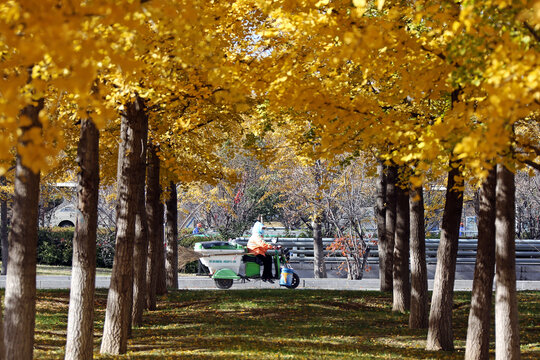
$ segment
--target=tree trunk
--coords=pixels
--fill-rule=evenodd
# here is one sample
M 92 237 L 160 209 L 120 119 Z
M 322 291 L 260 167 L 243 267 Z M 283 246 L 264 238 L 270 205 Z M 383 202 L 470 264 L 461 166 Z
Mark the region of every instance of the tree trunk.
M 409 324 L 410 329 L 422 329 L 428 327 L 428 285 L 426 259 L 425 240 L 424 212 L 423 191 L 422 186 L 418 186 L 411 191 L 409 200 L 410 212 L 410 241 L 411 263 L 411 284 L 412 282 Z
M 322 202 L 322 189 L 324 185 L 324 166 L 322 165 L 320 160 L 316 160 L 312 169 L 315 183 L 317 187 L 317 191 L 315 195 L 317 208 L 314 210 L 312 221 L 312 226 L 314 241 L 314 258 L 313 262 L 314 268 L 314 278 L 327 278 L 326 266 L 324 256 L 324 247 L 322 239 L 322 217 L 320 211 L 323 207 Z
M 147 260 L 149 243 L 148 242 L 148 230 L 147 217 L 145 207 L 145 202 L 144 185 L 139 190 L 137 212 L 135 222 L 135 241 L 134 250 L 133 269 L 134 273 L 133 294 L 132 321 L 132 326 L 142 326 L 143 322 L 143 313 L 146 306 L 147 295 L 146 276 Z
M 495 251 L 496 255 L 495 300 L 495 331 L 496 335 L 495 350 L 497 360 L 513 360 L 520 359 L 520 354 L 518 320 L 516 286 L 515 253 L 515 189 L 514 174 L 504 166 L 499 165 L 497 171 L 496 200 L 496 218 L 495 222 L 496 236 L 496 244 Z
M 115 254 L 108 295 L 101 349 L 101 353 L 116 354 L 122 354 L 126 352 L 128 335 L 130 331 L 133 287 L 133 263 L 135 224 L 137 197 L 137 181 L 140 176 L 137 172 L 142 150 L 142 138 L 144 119 L 144 111 L 141 107 L 141 100 L 137 99 L 126 106 L 126 115 L 122 116 L 121 127 L 121 142 L 118 157 L 118 205 L 117 209 Z
M 4 360 L 5 358 L 4 338 L 4 334 L 3 329 L 4 326 L 3 321 L 3 315 L 1 307 L 0 310 L 0 360 Z
M 314 244 L 314 278 L 326 278 L 327 276 L 325 261 L 324 256 L 324 247 L 322 237 L 322 232 L 321 217 L 316 214 L 312 223 L 313 230 Z
M 166 256 L 167 288 L 178 289 L 178 215 L 177 194 L 176 185 L 171 181 L 169 188 L 169 198 L 166 203 L 166 236 L 167 252 Z
M 429 318 L 429 325 L 427 343 L 427 350 L 442 350 L 453 351 L 454 347 L 453 342 L 452 316 L 453 300 L 453 293 L 457 255 L 459 236 L 459 229 L 461 217 L 463 201 L 463 182 L 458 164 L 454 162 L 450 162 L 451 168 L 448 175 L 448 179 L 445 204 L 442 223 L 441 236 L 437 254 L 437 262 L 432 299 Z
M 165 208 L 164 204 L 160 201 L 159 206 L 160 215 L 159 230 L 159 237 L 158 258 L 158 262 L 156 263 L 158 267 L 158 277 L 156 287 L 156 295 L 163 295 L 167 293 L 166 278 L 165 255 L 166 255 L 164 237 L 164 230 Z
M 133 261 L 133 288 L 132 311 L 132 326 L 142 326 L 143 320 L 143 312 L 146 305 L 146 272 L 148 249 L 148 228 L 146 211 L 145 206 L 145 180 L 137 182 L 137 203 L 135 221 L 135 231 Z M 137 172 L 139 177 L 146 180 L 147 139 L 148 141 L 148 119 L 146 115 L 143 119 L 142 144 L 142 148 L 139 159 L 139 168 Z
M 496 166 L 490 172 L 483 184 L 479 192 L 479 207 L 478 214 L 479 218 L 478 229 L 478 241 L 475 270 L 471 298 L 471 307 L 469 315 L 465 355 L 465 359 L 470 360 L 478 360 L 489 359 L 489 346 L 490 322 L 492 303 L 493 281 L 495 262 L 495 213 L 496 203 L 495 199 L 496 177 Z
M 393 311 L 405 313 L 410 308 L 410 291 L 409 268 L 409 245 L 410 225 L 409 202 L 409 195 L 407 190 L 397 187 L 396 190 L 397 195 L 396 214 L 396 226 L 395 243 L 393 257 Z
M 70 299 L 68 317 L 67 338 L 65 354 L 65 359 L 93 359 L 93 335 L 94 299 L 96 264 L 96 248 L 97 212 L 99 188 L 99 131 L 90 119 L 83 119 L 81 123 L 81 129 L 77 161 L 79 166 L 78 195 L 78 211 L 73 242 L 73 255 Z
M 381 281 L 381 291 L 393 291 L 393 254 L 395 243 L 396 213 L 396 192 L 397 170 L 397 166 L 392 166 L 387 169 L 386 188 L 386 215 L 385 222 L 386 228 L 384 241 L 382 244 L 383 252 L 379 252 L 379 270 Z
M 386 258 L 384 255 L 386 250 L 385 245 L 386 247 L 386 209 L 385 205 L 386 197 L 386 183 L 385 168 L 383 162 L 379 160 L 377 171 L 378 176 L 376 184 L 376 209 L 375 209 L 377 225 L 378 247 L 379 259 L 380 287 L 380 291 L 389 291 L 392 286 L 389 279 L 387 278 L 384 265 L 384 261 L 381 260 Z
M 157 147 L 150 143 L 148 147 L 147 189 L 146 196 L 146 209 L 148 221 L 148 239 L 149 245 L 148 250 L 146 280 L 147 300 L 147 308 L 150 310 L 156 310 L 156 295 L 158 276 L 158 258 L 160 237 L 159 233 L 160 223 L 162 220 L 162 216 L 160 216 L 160 191 L 159 174 L 160 170 L 159 163 L 159 158 L 157 155 Z
M 11 227 L 8 238 L 9 265 L 7 270 L 5 294 L 4 341 L 6 359 L 31 360 L 33 356 L 35 321 L 36 289 L 36 271 L 38 215 L 40 171 L 34 172 L 24 164 L 19 153 L 16 158 L 15 189 L 13 203 Z M 31 140 L 25 140 L 29 133 L 42 127 L 38 115 L 43 107 L 43 100 L 40 100 L 36 106 L 32 105 L 25 106 L 20 116 L 30 119 L 30 124 L 26 126 L 20 126 L 21 134 L 18 140 L 18 146 L 22 148 L 30 145 Z
M 0 192 L 0 234 L 2 250 L 2 262 L 1 275 L 6 275 L 7 271 L 8 259 L 8 232 L 7 209 L 7 202 L 8 194 L 5 192 Z M 6 183 L 5 179 L 2 175 L 0 178 L 0 185 L 5 185 Z

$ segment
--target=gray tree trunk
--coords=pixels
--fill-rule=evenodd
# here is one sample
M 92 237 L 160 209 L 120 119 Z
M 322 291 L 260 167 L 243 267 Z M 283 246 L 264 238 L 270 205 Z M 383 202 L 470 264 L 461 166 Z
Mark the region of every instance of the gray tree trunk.
M 465 355 L 465 359 L 470 360 L 478 360 L 489 359 L 489 349 L 490 321 L 492 304 L 493 281 L 495 265 L 495 230 L 496 200 L 495 196 L 496 182 L 496 166 L 490 172 L 483 184 L 479 192 L 479 207 L 478 214 L 479 218 L 478 227 L 478 240 L 476 261 L 471 299 L 471 307 L 469 315 Z
M 409 201 L 410 211 L 410 241 L 411 263 L 411 298 L 409 322 L 410 329 L 420 329 L 428 327 L 428 286 L 425 243 L 424 208 L 422 185 L 411 190 Z
M 135 220 L 135 231 L 133 261 L 133 283 L 132 316 L 132 326 L 142 326 L 144 309 L 146 305 L 146 272 L 148 249 L 148 228 L 145 204 L 145 190 L 148 128 L 148 119 L 146 115 L 143 119 L 142 130 L 142 150 L 139 157 L 139 168 L 137 172 L 139 178 L 145 180 L 137 182 L 137 204 Z
M 101 353 L 114 354 L 124 354 L 127 349 L 127 342 L 131 320 L 133 281 L 133 263 L 135 224 L 137 197 L 137 181 L 140 176 L 137 172 L 142 151 L 142 136 L 144 120 L 144 111 L 141 107 L 141 101 L 137 99 L 126 106 L 126 114 L 122 116 L 121 127 L 121 143 L 118 158 L 118 202 L 116 226 L 117 230 L 116 237 L 115 254 L 108 295 L 101 349 Z
M 148 250 L 149 245 L 148 238 L 148 230 L 147 217 L 145 207 L 145 201 L 144 186 L 139 189 L 138 200 L 138 205 L 135 223 L 135 239 L 134 250 L 133 269 L 134 273 L 133 286 L 132 326 L 142 326 L 143 322 L 143 313 L 146 306 L 147 296 L 146 274 Z
M 165 208 L 164 204 L 160 201 L 159 206 L 160 215 L 159 230 L 159 244 L 158 251 L 159 249 L 157 267 L 158 265 L 158 277 L 156 287 L 156 295 L 163 295 L 167 293 L 166 278 L 166 273 L 165 258 L 166 254 L 165 247 L 164 227 L 165 213 Z M 162 192 L 162 190 L 159 191 Z
M 316 160 L 312 169 L 315 183 L 317 187 L 316 199 L 317 207 L 313 213 L 312 226 L 314 241 L 314 278 L 327 278 L 326 266 L 324 256 L 324 247 L 322 239 L 322 217 L 320 211 L 322 208 L 322 188 L 324 184 L 324 169 L 320 160 Z
M 97 213 L 99 186 L 99 131 L 90 119 L 83 119 L 81 123 L 81 128 L 77 161 L 79 166 L 78 183 L 78 211 L 73 242 L 73 253 L 70 298 L 68 317 L 67 337 L 65 355 L 65 359 L 93 359 L 93 335 L 94 299 L 96 264 L 96 236 L 98 212 Z
M 168 288 L 178 289 L 178 212 L 176 183 L 171 182 L 169 188 L 169 198 L 166 203 L 166 241 L 167 247 L 166 260 L 166 269 L 167 275 L 166 282 Z
M 6 275 L 7 271 L 7 267 L 9 259 L 8 252 L 8 231 L 7 210 L 7 206 L 8 194 L 3 191 L 0 195 L 0 234 L 2 250 L 2 262 L 1 275 Z M 0 185 L 5 185 L 6 183 L 5 179 L 2 175 L 0 178 Z
M 396 190 L 397 194 L 396 211 L 396 226 L 395 243 L 393 257 L 393 311 L 405 313 L 410 307 L 410 291 L 409 268 L 409 245 L 410 225 L 409 202 L 409 194 L 407 190 L 397 187 Z
M 148 151 L 147 183 L 146 202 L 146 209 L 148 221 L 148 241 L 149 243 L 147 261 L 146 283 L 147 299 L 147 308 L 150 310 L 156 310 L 156 295 L 158 276 L 158 258 L 160 238 L 159 230 L 162 219 L 160 215 L 160 198 L 161 192 L 159 180 L 159 171 L 160 173 L 159 158 L 157 155 L 157 148 L 149 142 Z
M 4 328 L 3 319 L 3 312 L 1 308 L 0 309 L 0 360 L 4 360 L 5 358 L 5 354 L 4 341 L 4 337 L 3 326 Z
M 427 343 L 427 350 L 442 350 L 453 351 L 454 347 L 453 342 L 452 315 L 454 287 L 455 273 L 459 236 L 459 229 L 461 217 L 463 200 L 463 182 L 458 164 L 451 162 L 451 169 L 448 175 L 448 179 L 445 204 L 443 216 L 440 241 L 437 254 L 437 262 L 431 306 L 430 310 Z
M 314 244 L 314 278 L 326 278 L 327 276 L 325 261 L 324 256 L 324 247 L 322 237 L 322 228 L 321 219 L 319 215 L 315 215 L 314 219 L 312 223 L 313 230 Z
M 379 253 L 379 271 L 381 279 L 381 291 L 393 291 L 393 254 L 395 243 L 396 213 L 396 192 L 397 170 L 397 166 L 391 166 L 387 168 L 386 187 L 386 215 L 385 222 L 386 228 L 384 242 L 381 244 L 384 251 Z
M 409 310 L 411 297 L 411 284 L 409 278 L 409 240 L 410 228 L 409 205 L 409 192 L 397 186 L 396 191 L 396 231 L 394 247 L 393 286 L 393 297 L 392 311 L 400 312 L 404 313 Z
M 497 174 L 496 197 L 496 218 L 495 222 L 496 236 L 496 244 L 495 251 L 496 255 L 495 300 L 495 332 L 496 336 L 495 347 L 496 360 L 516 360 L 520 358 L 519 334 L 517 304 L 515 258 L 515 189 L 514 174 L 504 166 L 498 165 Z
M 9 265 L 7 270 L 5 294 L 4 341 L 6 360 L 31 360 L 33 356 L 35 321 L 36 291 L 36 269 L 37 247 L 38 213 L 40 173 L 36 173 L 23 164 L 21 157 L 17 155 L 16 159 L 15 180 L 15 190 L 13 202 L 11 227 L 8 238 Z M 30 125 L 19 127 L 22 131 L 17 144 L 21 147 L 28 146 L 31 140 L 23 140 L 29 132 L 41 127 L 38 114 L 43 107 L 43 100 L 40 100 L 37 105 L 27 105 L 20 114 L 30 120 Z
M 386 208 L 385 204 L 386 198 L 386 181 L 385 168 L 383 162 L 379 160 L 377 167 L 376 198 L 376 207 L 375 209 L 377 225 L 378 247 L 378 254 L 385 254 L 386 248 L 385 249 L 386 243 Z M 388 291 L 392 288 L 391 279 L 387 278 L 384 265 L 384 261 L 381 260 L 379 265 L 380 281 L 380 291 Z M 382 255 L 384 260 L 386 256 Z

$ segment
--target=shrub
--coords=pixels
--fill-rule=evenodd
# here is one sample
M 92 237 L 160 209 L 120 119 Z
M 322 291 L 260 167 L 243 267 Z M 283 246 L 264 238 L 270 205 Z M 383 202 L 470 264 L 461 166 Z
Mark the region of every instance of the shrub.
M 38 241 L 37 258 L 38 264 L 72 266 L 72 261 L 74 228 L 43 228 L 38 231 Z M 115 249 L 115 233 L 114 229 L 98 229 L 96 245 L 96 267 L 111 268 L 113 264 Z M 179 241 L 179 246 L 187 247 L 191 250 L 196 242 L 209 241 L 223 241 L 222 237 L 218 235 L 210 236 L 196 236 L 183 231 Z M 198 261 L 187 264 L 183 272 L 190 273 L 198 273 Z
M 115 230 L 110 230 L 100 229 L 97 233 L 97 238 L 96 240 L 97 244 L 96 255 L 97 253 L 96 265 L 97 267 L 112 268 L 114 258 L 115 250 Z
M 72 243 L 74 231 L 73 228 L 69 229 L 63 228 L 54 228 L 52 229 L 40 229 L 38 232 L 38 237 L 37 260 L 39 264 L 72 266 L 72 252 L 73 250 Z
M 72 266 L 73 242 L 74 228 L 43 228 L 38 231 L 38 237 L 37 260 L 38 264 L 53 265 Z M 114 256 L 115 234 L 114 230 L 109 230 L 99 229 L 97 234 L 96 265 L 98 267 L 112 268 Z

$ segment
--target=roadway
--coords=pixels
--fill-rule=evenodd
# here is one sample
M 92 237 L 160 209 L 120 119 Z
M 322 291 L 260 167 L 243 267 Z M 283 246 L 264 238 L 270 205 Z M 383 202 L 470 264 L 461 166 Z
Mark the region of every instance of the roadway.
M 313 278 L 301 278 L 299 289 L 343 290 L 379 290 L 379 280 L 375 278 L 367 278 L 360 280 L 350 280 L 338 278 L 317 279 Z M 216 289 L 213 280 L 206 276 L 181 276 L 179 279 L 179 289 L 191 290 Z M 37 276 L 36 285 L 38 289 L 65 289 L 70 288 L 70 276 L 46 275 L 41 276 Z M 245 283 L 235 281 L 231 289 L 279 288 L 278 282 L 271 284 L 257 280 L 253 280 Z M 540 281 L 517 280 L 517 291 L 532 290 L 540 290 Z M 470 291 L 472 288 L 472 280 L 455 280 L 455 291 Z M 98 276 L 96 279 L 96 288 L 108 288 L 110 281 L 109 276 Z M 6 276 L 0 276 L 0 289 L 5 287 Z M 432 291 L 433 285 L 433 279 L 428 280 L 428 289 Z

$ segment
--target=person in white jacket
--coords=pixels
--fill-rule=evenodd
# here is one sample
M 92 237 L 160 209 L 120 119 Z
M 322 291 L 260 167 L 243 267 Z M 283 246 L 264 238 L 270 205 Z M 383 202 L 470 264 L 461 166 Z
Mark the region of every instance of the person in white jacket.
M 267 282 L 273 283 L 272 268 L 272 259 L 270 255 L 266 255 L 267 250 L 275 248 L 273 246 L 267 243 L 263 240 L 264 228 L 264 224 L 262 223 L 262 219 L 261 219 L 255 223 L 252 229 L 252 234 L 247 244 L 247 247 L 250 253 L 255 254 L 264 267 L 263 269 L 262 280 Z

